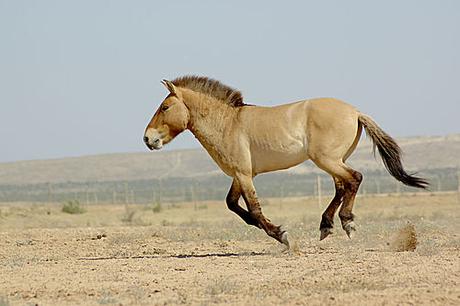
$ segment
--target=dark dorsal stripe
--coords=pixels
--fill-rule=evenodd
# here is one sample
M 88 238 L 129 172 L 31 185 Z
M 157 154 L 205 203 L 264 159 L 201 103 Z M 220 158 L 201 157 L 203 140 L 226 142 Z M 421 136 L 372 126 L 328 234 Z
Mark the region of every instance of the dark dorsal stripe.
M 221 101 L 234 107 L 244 106 L 243 97 L 240 91 L 239 91 L 221 83 L 221 82 L 211 78 L 200 76 L 187 75 L 187 76 L 178 77 L 171 82 L 176 86 L 185 88 L 211 96 Z

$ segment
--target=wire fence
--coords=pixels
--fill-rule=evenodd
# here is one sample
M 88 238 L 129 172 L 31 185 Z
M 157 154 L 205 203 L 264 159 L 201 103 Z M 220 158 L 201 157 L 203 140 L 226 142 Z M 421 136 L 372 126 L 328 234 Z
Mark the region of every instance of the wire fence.
M 150 180 L 129 181 L 48 183 L 31 185 L 6 185 L 0 186 L 0 202 L 61 202 L 76 200 L 87 205 L 96 204 L 138 204 L 161 203 L 195 202 L 224 199 L 231 184 L 231 178 L 221 175 L 193 178 L 166 178 Z M 259 198 L 316 197 L 320 203 L 334 193 L 334 186 L 331 178 L 325 174 L 291 174 L 282 172 L 264 175 L 255 178 L 255 184 Z M 368 172 L 364 174 L 364 179 L 359 191 L 359 196 L 367 195 L 442 192 L 457 192 L 460 204 L 460 170 L 448 168 L 423 171 L 423 176 L 427 177 L 431 184 L 430 189 L 426 191 L 405 186 L 395 180 L 385 172 L 381 171 Z

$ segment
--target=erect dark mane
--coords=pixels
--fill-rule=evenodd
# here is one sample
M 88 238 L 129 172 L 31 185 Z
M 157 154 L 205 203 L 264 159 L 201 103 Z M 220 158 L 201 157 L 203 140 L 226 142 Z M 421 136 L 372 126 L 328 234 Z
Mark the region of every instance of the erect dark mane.
M 211 96 L 217 99 L 234 107 L 244 106 L 243 97 L 241 92 L 226 85 L 214 79 L 206 77 L 189 75 L 176 78 L 172 82 L 175 86 L 182 87 Z

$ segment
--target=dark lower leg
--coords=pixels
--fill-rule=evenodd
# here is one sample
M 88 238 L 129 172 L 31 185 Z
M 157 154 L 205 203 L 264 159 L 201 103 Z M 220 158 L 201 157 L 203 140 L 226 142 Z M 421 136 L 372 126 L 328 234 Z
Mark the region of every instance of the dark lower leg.
M 280 226 L 277 226 L 273 224 L 263 215 L 260 204 L 256 195 L 255 189 L 252 183 L 252 177 L 250 181 L 244 180 L 240 183 L 242 194 L 248 208 L 248 211 L 252 218 L 257 221 L 258 226 L 264 230 L 270 237 L 272 237 L 278 241 L 289 246 L 289 243 L 287 239 L 287 236 Z
M 345 193 L 343 201 L 343 204 L 340 209 L 339 214 L 340 220 L 341 218 L 342 227 L 350 238 L 353 231 L 355 231 L 354 218 L 352 211 L 354 204 L 355 198 L 362 180 L 362 174 L 356 171 L 352 171 L 353 179 L 348 181 L 345 185 Z
M 320 232 L 321 230 L 320 240 L 322 240 L 332 233 L 332 230 L 334 222 L 334 217 L 335 213 L 342 202 L 343 194 L 344 196 L 344 186 L 339 180 L 334 178 L 336 192 L 334 197 L 329 205 L 322 215 L 322 219 L 320 225 Z
M 255 197 L 250 198 L 246 198 L 243 193 L 243 197 L 247 203 L 249 212 L 253 219 L 257 220 L 259 227 L 263 229 L 268 235 L 283 243 L 282 239 L 282 235 L 285 231 L 282 231 L 280 226 L 277 226 L 272 223 L 263 215 L 258 199 Z
M 226 200 L 227 206 L 231 211 L 235 213 L 247 223 L 248 225 L 252 225 L 257 227 L 260 228 L 260 227 L 256 219 L 253 218 L 250 213 L 241 207 L 238 203 L 239 197 L 240 199 L 241 193 L 240 188 L 236 182 L 233 182 L 231 187 L 227 195 Z
M 328 228 L 326 227 L 332 228 L 334 223 L 333 221 L 335 213 L 342 202 L 343 194 L 344 196 L 344 191 L 343 184 L 341 184 L 339 180 L 334 179 L 336 192 L 334 197 L 329 205 L 322 215 L 322 219 L 321 223 L 320 228 Z

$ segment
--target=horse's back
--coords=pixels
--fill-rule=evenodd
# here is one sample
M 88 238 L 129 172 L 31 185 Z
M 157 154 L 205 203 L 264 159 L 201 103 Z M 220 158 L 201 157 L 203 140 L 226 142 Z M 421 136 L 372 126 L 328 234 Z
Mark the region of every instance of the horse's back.
M 302 162 L 308 159 L 307 150 L 307 136 L 306 132 L 307 120 L 306 112 L 307 108 L 307 101 L 300 101 L 293 103 L 270 107 L 260 107 L 256 106 L 246 107 L 240 114 L 241 133 L 243 133 L 248 140 L 250 148 L 251 161 L 254 174 L 283 169 L 289 168 Z
M 344 151 L 348 150 L 356 137 L 358 125 L 358 113 L 354 107 L 342 101 L 331 98 L 319 98 L 315 99 L 305 100 L 292 103 L 269 107 L 248 106 L 243 108 L 240 115 L 241 132 L 247 137 L 249 145 L 254 174 L 289 168 L 317 155 L 325 150 L 330 150 L 340 155 Z

